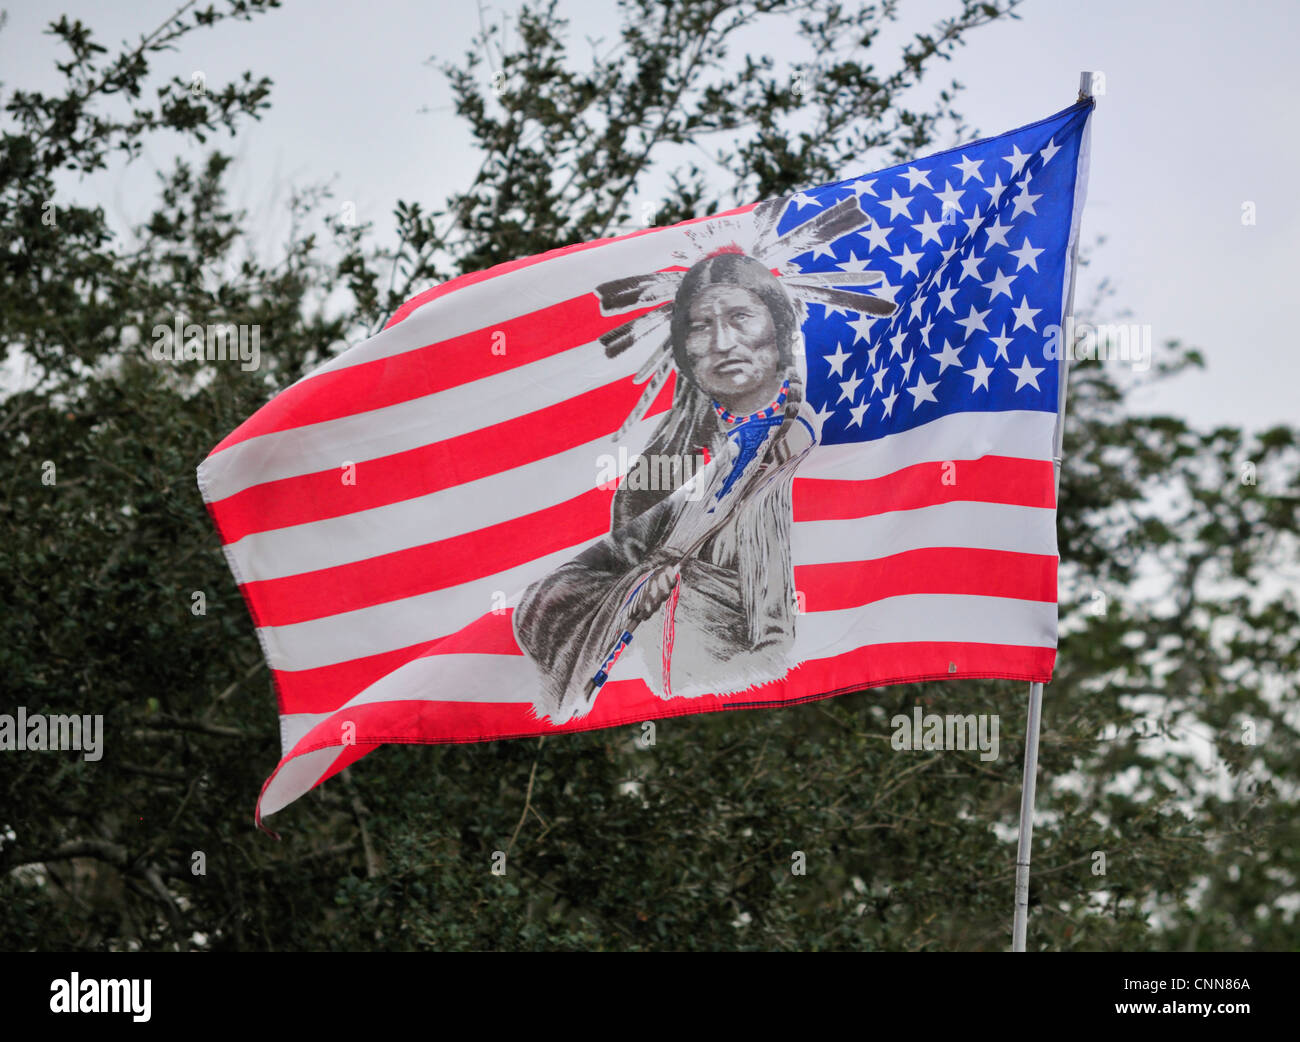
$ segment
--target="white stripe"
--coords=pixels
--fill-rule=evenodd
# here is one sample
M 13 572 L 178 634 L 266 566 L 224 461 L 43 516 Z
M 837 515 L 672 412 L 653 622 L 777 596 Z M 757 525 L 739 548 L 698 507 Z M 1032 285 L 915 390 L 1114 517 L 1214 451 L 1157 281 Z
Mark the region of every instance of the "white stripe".
M 798 522 L 792 526 L 792 558 L 794 566 L 870 560 L 918 549 L 948 547 L 996 550 L 1053 556 L 1057 555 L 1056 518 L 1054 509 L 975 502 L 954 502 L 843 520 Z
M 914 464 L 978 459 L 984 456 L 997 456 L 1033 460 L 1051 460 L 1052 440 L 1056 419 L 1056 413 L 1031 410 L 1001 412 L 962 412 L 939 418 L 917 427 L 869 442 L 817 446 L 799 468 L 798 477 L 855 480 L 867 480 L 882 477 Z
M 333 713 L 294 713 L 290 714 L 281 714 L 279 718 L 282 757 L 288 754 L 301 739 L 305 735 L 322 720 L 329 718 Z
M 258 805 L 259 812 L 264 817 L 277 812 L 313 788 L 338 758 L 346 751 L 346 747 L 326 747 L 295 758 L 284 764 L 278 769 L 263 793 Z
M 918 594 L 893 597 L 841 611 L 811 613 L 799 616 L 796 625 L 795 654 L 798 661 L 829 657 L 870 645 L 915 641 L 983 643 L 1039 647 L 1056 647 L 1058 604 L 1009 598 L 946 594 Z

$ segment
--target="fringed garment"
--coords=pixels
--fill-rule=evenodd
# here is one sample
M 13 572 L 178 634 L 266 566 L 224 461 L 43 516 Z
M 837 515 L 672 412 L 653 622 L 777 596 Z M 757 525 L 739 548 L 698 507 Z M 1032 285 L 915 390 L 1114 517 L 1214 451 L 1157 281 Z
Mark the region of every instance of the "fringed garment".
M 690 484 L 652 490 L 649 480 L 624 480 L 614 497 L 609 535 L 529 588 L 513 614 L 516 638 L 540 670 L 542 695 L 534 705 L 538 713 L 559 724 L 589 711 L 587 687 L 626 627 L 630 597 L 657 566 L 677 563 L 704 533 L 716 528 L 682 563 L 675 591 L 635 632 L 612 677 L 641 676 L 660 698 L 734 693 L 782 677 L 789 669 L 797 612 L 790 551 L 791 487 L 795 467 L 816 441 L 817 419 L 805 402 L 773 451 L 781 419 L 780 410 L 733 418 L 686 381 L 679 381 L 674 407 L 657 429 L 632 469 L 659 462 L 656 472 L 689 477 L 703 454 L 714 462 Z M 743 494 L 727 485 L 742 473 L 757 485 Z

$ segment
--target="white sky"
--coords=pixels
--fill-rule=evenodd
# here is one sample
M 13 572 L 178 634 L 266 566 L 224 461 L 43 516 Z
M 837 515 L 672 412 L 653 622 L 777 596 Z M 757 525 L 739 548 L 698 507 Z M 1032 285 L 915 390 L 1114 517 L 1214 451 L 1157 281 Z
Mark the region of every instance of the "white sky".
M 1086 301 L 1102 276 L 1117 286 L 1116 306 L 1132 312 L 1125 321 L 1152 325 L 1154 343 L 1176 337 L 1205 349 L 1208 370 L 1139 397 L 1138 405 L 1184 415 L 1202 424 L 1231 423 L 1254 428 L 1300 420 L 1292 381 L 1300 372 L 1289 336 L 1281 334 L 1283 302 L 1298 291 L 1289 281 L 1300 275 L 1300 206 L 1286 181 L 1300 162 L 1293 52 L 1300 35 L 1300 4 L 1292 0 L 1193 1 L 1094 0 L 1087 4 L 1029 0 L 1017 20 L 979 29 L 951 64 L 935 70 L 934 85 L 955 77 L 968 87 L 958 107 L 983 135 L 996 134 L 1053 113 L 1073 102 L 1081 69 L 1104 72 L 1106 85 L 1094 118 L 1091 185 L 1084 226 L 1085 243 L 1106 236 L 1093 266 L 1080 273 L 1078 299 Z M 231 192 L 267 237 L 284 236 L 288 187 L 334 179 L 337 197 L 356 203 L 359 218 L 390 230 L 392 205 L 399 197 L 435 208 L 478 168 L 465 133 L 451 112 L 445 79 L 426 60 L 460 59 L 478 23 L 476 4 L 407 0 L 287 0 L 284 10 L 195 35 L 153 67 L 160 76 L 201 72 L 214 85 L 249 71 L 273 78 L 272 108 L 263 121 L 213 143 L 238 156 Z M 7 5 L 8 23 L 0 34 L 0 79 L 7 88 L 54 89 L 54 42 L 40 30 L 61 11 L 88 23 L 107 47 L 156 27 L 177 5 L 176 1 L 24 0 Z M 95 177 L 91 187 L 116 223 L 142 220 L 155 193 L 154 168 L 170 163 L 170 153 L 157 149 L 142 162 Z M 609 32 L 615 23 L 610 0 L 577 0 L 565 6 L 578 39 Z M 956 7 L 954 0 L 903 0 L 899 35 L 919 30 Z M 1241 225 L 1242 203 L 1257 205 L 1257 225 Z M 770 51 L 779 58 L 788 42 L 774 38 Z M 497 18 L 515 1 L 495 0 Z

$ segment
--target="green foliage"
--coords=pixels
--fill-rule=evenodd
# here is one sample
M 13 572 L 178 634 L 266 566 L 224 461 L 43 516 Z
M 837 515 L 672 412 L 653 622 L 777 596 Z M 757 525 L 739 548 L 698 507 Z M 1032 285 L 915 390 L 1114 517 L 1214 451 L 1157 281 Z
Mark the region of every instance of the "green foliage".
M 1003 949 L 1008 941 L 1026 690 L 1008 681 L 877 689 L 798 708 L 660 720 L 653 748 L 637 748 L 632 729 L 459 747 L 387 747 L 274 818 L 280 844 L 252 829 L 252 800 L 279 753 L 272 696 L 256 638 L 193 481 L 198 460 L 274 392 L 380 326 L 404 298 L 440 278 L 635 226 L 643 197 L 661 224 L 884 164 L 970 135 L 953 109 L 956 83 L 919 108 L 912 88 L 976 28 L 1011 15 L 1010 5 L 960 2 L 952 19 L 909 42 L 890 71 L 878 37 L 896 16 L 894 3 L 847 7 L 825 0 L 625 0 L 621 37 L 581 53 L 554 3 L 520 11 L 509 34 L 489 28 L 461 64 L 446 67 L 457 113 L 469 125 L 483 160 L 477 178 L 438 208 L 397 203 L 398 244 L 376 244 L 372 229 L 328 216 L 329 192 L 307 188 L 293 198 L 293 235 L 274 262 L 254 260 L 247 217 L 227 205 L 224 154 L 165 173 L 154 212 L 127 240 L 65 175 L 133 163 L 150 137 L 202 140 L 267 108 L 270 82 L 249 77 L 196 96 L 184 82 L 149 87 L 149 58 L 214 22 L 255 18 L 276 4 L 229 0 L 226 9 L 180 14 L 111 59 L 85 26 L 62 19 L 50 27 L 67 50 L 64 93 L 6 92 L 0 165 L 0 339 L 27 380 L 1 403 L 0 707 L 51 713 L 103 713 L 106 754 L 95 764 L 70 754 L 0 755 L 0 949 Z M 1133 415 L 1125 375 L 1096 362 L 1072 372 L 1060 516 L 1064 640 L 1044 714 L 1029 946 L 1050 949 L 1280 949 L 1297 947 L 1297 621 L 1294 573 L 1300 461 L 1294 429 L 1201 431 L 1174 417 Z M 149 331 L 175 321 L 260 325 L 263 367 L 172 365 L 149 358 Z M 938 712 L 998 713 L 1001 757 L 893 750 L 890 719 L 918 704 Z M 806 61 L 780 68 L 759 46 L 775 35 L 804 42 Z M 1170 342 L 1151 378 L 1168 379 L 1200 356 Z M 206 875 L 191 874 L 194 851 L 206 854 Z

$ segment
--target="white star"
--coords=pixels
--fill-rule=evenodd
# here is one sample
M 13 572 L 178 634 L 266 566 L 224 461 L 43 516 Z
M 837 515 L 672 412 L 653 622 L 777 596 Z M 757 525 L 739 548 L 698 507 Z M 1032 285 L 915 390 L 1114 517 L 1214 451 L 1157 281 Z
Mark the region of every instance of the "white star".
M 989 391 L 988 382 L 989 375 L 994 371 L 991 367 L 986 366 L 981 356 L 977 355 L 977 365 L 971 369 L 964 371 L 967 375 L 971 376 L 973 380 L 972 393 L 981 387 Z
M 893 406 L 898 396 L 898 391 L 896 387 L 889 395 L 884 397 L 882 401 L 884 408 L 884 417 L 891 416 Z
M 869 259 L 859 259 L 854 251 L 850 251 L 849 258 L 840 264 L 840 270 L 847 272 L 865 272 L 870 262 Z
M 829 242 L 823 241 L 814 245 L 812 252 L 812 256 L 814 260 L 820 256 L 824 256 L 834 258 L 834 253 L 833 244 Z
M 852 414 L 852 418 L 845 427 L 857 425 L 861 428 L 864 415 L 869 408 L 871 403 L 867 400 L 858 406 L 849 408 L 849 412 Z
M 916 385 L 906 388 L 914 397 L 913 409 L 926 401 L 938 403 L 933 393 L 937 383 L 926 382 L 922 375 L 918 373 L 918 381 Z
M 879 369 L 876 369 L 876 372 L 871 374 L 871 394 L 878 394 L 885 387 L 885 378 L 889 373 L 889 365 L 881 365 Z
M 875 366 L 876 360 L 876 356 L 881 347 L 880 343 L 870 347 L 868 351 L 868 357 L 867 368 L 863 372 L 868 371 Z
M 899 175 L 907 179 L 909 183 L 909 190 L 914 191 L 918 184 L 923 184 L 928 188 L 932 188 L 928 180 L 929 172 L 917 170 L 913 165 Z
M 984 229 L 988 237 L 986 245 L 986 250 L 994 245 L 999 244 L 1005 246 L 1009 246 L 1006 239 L 1006 235 L 1011 229 L 1011 225 L 1004 225 L 1000 222 L 1000 218 L 995 218 L 993 223 Z
M 959 282 L 969 277 L 980 279 L 979 267 L 986 258 L 982 257 L 976 257 L 973 254 L 961 260 L 962 274 L 958 280 Z
M 917 296 L 910 302 L 911 314 L 908 324 L 918 321 L 922 316 L 923 309 L 927 300 L 921 296 Z
M 937 279 L 941 283 L 944 273 L 941 267 L 936 266 L 929 271 L 923 279 L 919 281 L 913 288 L 915 296 L 922 297 L 928 302 L 932 294 L 932 288 Z
M 830 372 L 835 375 L 842 376 L 844 362 L 852 356 L 843 350 L 843 346 L 837 343 L 836 352 L 832 355 L 824 356 L 826 361 L 830 364 Z
M 1027 212 L 1033 215 L 1037 215 L 1033 204 L 1041 198 L 1041 194 L 1033 195 L 1029 194 L 1027 183 L 1021 187 L 1021 191 L 1013 200 L 1014 208 L 1011 216 L 1013 220 L 1022 212 Z
M 901 276 L 910 273 L 919 277 L 918 262 L 924 255 L 924 250 L 920 253 L 912 253 L 905 244 L 901 254 L 889 258 L 899 265 Z
M 876 195 L 874 188 L 875 180 L 862 178 L 856 181 L 852 184 L 852 189 L 856 197 L 860 198 L 864 194 Z
M 957 292 L 957 287 L 954 286 L 947 289 L 939 289 L 938 293 L 939 297 L 939 304 L 935 311 L 935 315 L 945 309 L 955 314 L 952 304 L 952 298 Z
M 992 280 L 981 285 L 990 290 L 990 303 L 1002 294 L 1007 295 L 1009 299 L 1013 300 L 1010 290 L 1010 283 L 1017 276 L 1013 274 L 1009 275 L 995 269 L 995 274 Z
M 1042 373 L 1045 369 L 1029 365 L 1027 354 L 1023 358 L 1021 367 L 1012 369 L 1009 371 L 1017 377 L 1016 391 L 1027 385 L 1031 385 L 1036 390 L 1041 390 L 1037 381 L 1038 374 Z
M 1060 151 L 1060 146 L 1055 145 L 1053 137 L 1048 146 L 1045 146 L 1040 153 L 1042 157 L 1044 167 L 1056 153 Z
M 851 376 L 847 380 L 840 382 L 841 394 L 839 399 L 837 399 L 837 404 L 846 399 L 852 404 L 856 396 L 857 390 L 860 385 L 863 381 L 861 378 Z
M 916 355 L 910 355 L 901 363 L 902 377 L 900 383 L 904 383 L 910 376 L 911 370 L 916 360 Z
M 951 211 L 962 212 L 958 200 L 966 192 L 952 186 L 950 181 L 945 181 L 945 190 L 941 192 L 936 192 L 935 197 L 942 201 L 941 211 Z
M 928 350 L 930 347 L 929 338 L 934 326 L 932 318 L 920 330 L 923 346 Z
M 796 211 L 804 206 L 818 205 L 818 200 L 805 191 L 801 191 L 791 198 L 791 204 Z
M 1004 360 L 1009 364 L 1009 357 L 1006 350 L 1012 339 L 1012 338 L 1006 335 L 1006 327 L 1004 322 L 1002 336 L 992 337 L 988 338 L 996 345 L 995 362 L 1000 358 Z
M 817 421 L 818 428 L 824 426 L 827 419 L 834 415 L 834 409 L 830 407 L 829 402 L 814 410 L 814 416 Z
M 1039 313 L 1042 309 L 1033 309 L 1028 307 L 1026 296 L 1022 295 L 1022 303 L 1019 307 L 1011 309 L 1017 320 L 1012 331 L 1026 325 L 1031 331 L 1036 332 L 1036 326 L 1034 322 L 1034 316 Z
M 958 164 L 954 164 L 954 168 L 961 170 L 963 175 L 962 180 L 963 185 L 972 177 L 982 182 L 983 178 L 978 169 L 984 161 L 974 161 L 970 160 L 963 154 L 961 160 Z
M 994 185 L 983 188 L 990 196 L 991 198 L 990 204 L 991 208 L 996 208 L 999 204 L 1000 198 L 1008 186 L 1001 183 L 1000 176 L 995 177 Z
M 887 280 L 882 280 L 879 284 L 871 288 L 868 295 L 893 303 L 896 295 L 902 286 L 890 285 Z
M 877 316 L 863 314 L 857 319 L 849 322 L 848 325 L 854 330 L 855 334 L 854 345 L 859 340 L 865 342 L 869 342 L 870 338 L 869 334 L 871 327 Z
M 921 233 L 921 245 L 929 241 L 934 241 L 942 246 L 942 241 L 937 231 L 944 226 L 941 222 L 933 221 L 927 214 L 923 213 L 924 221 L 913 225 L 913 229 Z
M 895 187 L 889 200 L 880 200 L 880 204 L 891 211 L 891 221 L 896 220 L 901 215 L 906 217 L 910 220 L 909 206 L 912 196 L 900 197 Z
M 1012 177 L 1018 176 L 1027 161 L 1031 158 L 1032 154 L 1021 153 L 1017 145 L 1013 145 L 1013 154 L 1002 158 L 1012 166 Z
M 979 207 L 977 206 L 974 211 L 972 216 L 968 218 L 963 218 L 963 223 L 966 224 L 968 230 L 962 238 L 964 239 L 973 236 L 978 230 L 983 221 Z
M 1036 259 L 1044 250 L 1040 248 L 1034 248 L 1025 235 L 1021 248 L 1013 251 L 1009 250 L 1010 255 L 1018 258 L 1017 271 L 1026 266 L 1037 272 L 1038 271 Z
M 951 342 L 945 338 L 943 342 L 943 350 L 931 356 L 940 364 L 939 376 L 941 376 L 948 366 L 961 366 L 960 349 L 954 348 Z
M 903 346 L 909 334 L 905 330 L 889 338 L 891 349 L 890 359 L 892 359 L 895 355 L 902 356 L 903 352 Z
M 874 223 L 860 232 L 869 240 L 869 252 L 874 250 L 884 248 L 887 252 L 890 248 L 889 237 L 894 229 L 888 226 L 882 226 Z
M 961 325 L 966 329 L 966 336 L 968 340 L 973 331 L 977 328 L 982 331 L 988 332 L 985 324 L 984 319 L 990 312 L 990 310 L 979 311 L 972 305 L 966 318 L 956 320 L 956 324 Z

